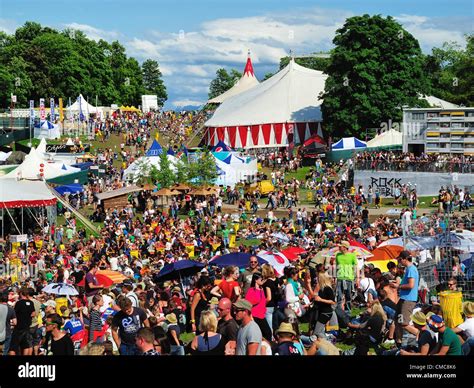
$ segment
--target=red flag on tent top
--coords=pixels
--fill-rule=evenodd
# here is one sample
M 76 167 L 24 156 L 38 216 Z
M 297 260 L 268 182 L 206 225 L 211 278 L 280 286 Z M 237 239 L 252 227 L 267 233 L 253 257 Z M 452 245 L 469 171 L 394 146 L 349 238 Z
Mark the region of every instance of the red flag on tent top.
M 250 50 L 248 53 L 248 57 L 244 71 L 244 74 L 248 76 L 254 76 L 254 72 L 253 67 L 250 56 Z

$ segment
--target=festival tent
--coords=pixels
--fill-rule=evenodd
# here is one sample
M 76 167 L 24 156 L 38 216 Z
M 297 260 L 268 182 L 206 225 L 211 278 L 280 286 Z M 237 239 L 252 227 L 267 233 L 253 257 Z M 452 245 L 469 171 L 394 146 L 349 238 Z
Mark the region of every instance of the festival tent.
M 210 146 L 214 146 L 221 140 L 233 148 L 246 148 L 279 147 L 303 143 L 318 131 L 318 122 L 322 121 L 321 107 L 322 100 L 318 97 L 324 90 L 327 75 L 322 72 L 306 68 L 297 64 L 291 59 L 289 64 L 283 69 L 272 77 L 250 89 L 229 98 L 218 107 L 211 118 L 205 123 L 206 129 L 202 142 Z
M 25 158 L 25 159 L 16 169 L 1 177 L 2 179 L 15 178 L 35 180 L 42 178 L 46 180 L 52 179 L 74 173 L 80 172 L 80 169 L 65 165 L 65 164 L 50 163 L 41 156 L 33 146 L 30 152 Z
M 390 149 L 394 149 L 396 148 L 401 149 L 403 140 L 403 134 L 395 129 L 390 129 L 389 131 L 383 132 L 367 142 L 367 148 Z
M 124 171 L 123 175 L 123 179 L 126 180 L 137 181 L 142 169 L 149 170 L 153 166 L 160 170 L 160 156 L 145 156 L 141 157 L 135 161 Z M 172 171 L 176 172 L 177 168 L 176 167 L 178 160 L 175 156 L 167 154 L 167 157 L 170 163 L 170 167 Z
M 239 94 L 259 84 L 259 82 L 255 76 L 249 51 L 246 65 L 242 77 L 234 84 L 232 88 L 221 94 L 209 100 L 208 99 L 208 103 L 213 103 L 218 104 L 222 103 L 226 100 L 231 97 Z
M 242 155 L 236 152 L 213 152 L 212 155 L 214 156 L 216 163 L 216 167 L 219 174 L 215 184 L 218 185 L 234 187 L 238 183 L 242 181 L 247 181 L 255 177 L 258 171 L 257 159 L 249 156 Z
M 332 150 L 338 151 L 349 150 L 358 150 L 363 149 L 367 147 L 367 143 L 360 140 L 354 137 L 350 137 L 348 138 L 343 138 L 337 142 L 332 145 Z
M 68 184 L 70 185 L 65 185 L 56 187 L 55 189 L 59 194 L 63 196 L 67 193 L 71 194 L 82 193 L 84 190 L 83 186 L 80 184 Z
M 9 208 L 35 207 L 46 206 L 50 206 L 56 204 L 56 197 L 51 192 L 44 181 L 37 181 L 10 179 L 4 179 L 0 185 L 0 209 Z
M 58 139 L 61 137 L 61 133 L 60 126 L 52 123 L 49 121 L 45 121 L 34 127 L 34 137 L 40 139 Z
M 99 109 L 96 107 L 88 103 L 81 93 L 74 103 L 70 106 L 66 108 L 66 111 L 75 114 L 83 114 L 84 118 L 88 118 L 89 115 L 98 113 Z
M 163 149 L 156 139 L 154 139 L 152 144 L 151 146 L 146 153 L 146 156 L 149 157 L 159 156 L 163 151 Z
M 5 162 L 12 153 L 12 151 L 6 153 L 1 151 L 0 152 L 0 162 Z

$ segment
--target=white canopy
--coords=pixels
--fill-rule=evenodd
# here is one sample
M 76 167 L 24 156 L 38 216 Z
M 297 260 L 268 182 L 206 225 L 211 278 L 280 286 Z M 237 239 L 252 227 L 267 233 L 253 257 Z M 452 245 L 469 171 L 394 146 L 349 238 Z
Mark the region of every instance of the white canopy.
M 48 162 L 39 154 L 37 150 L 33 147 L 28 155 L 26 156 L 24 161 L 15 169 L 0 178 L 1 179 L 7 179 L 11 178 L 37 180 L 41 179 L 41 172 L 45 180 L 51 179 L 80 171 L 80 169 L 68 166 L 62 163 L 58 164 L 53 162 Z
M 248 90 L 229 98 L 218 107 L 214 114 L 206 123 L 207 131 L 205 141 L 208 145 L 216 145 L 220 139 L 234 148 L 277 147 L 286 146 L 292 141 L 296 144 L 302 143 L 308 138 L 317 132 L 317 123 L 322 121 L 320 93 L 324 91 L 327 75 L 322 72 L 306 68 L 295 63 L 293 58 L 286 67 L 272 77 Z
M 216 161 L 216 165 L 218 170 L 218 177 L 215 183 L 217 185 L 229 186 L 233 188 L 236 184 L 242 181 L 247 181 L 249 177 L 255 177 L 258 171 L 257 160 L 256 158 L 251 157 L 234 152 L 214 152 L 213 155 Z
M 66 112 L 71 112 L 74 114 L 79 114 L 82 112 L 83 115 L 87 118 L 89 114 L 93 114 L 97 113 L 98 109 L 94 106 L 88 103 L 86 99 L 80 94 L 78 98 L 76 100 L 71 106 L 66 108 Z
M 332 150 L 338 151 L 345 150 L 349 150 L 362 149 L 367 147 L 367 143 L 360 140 L 354 137 L 351 137 L 347 138 L 343 138 L 341 139 L 337 142 L 332 145 Z
M 41 139 L 59 139 L 61 136 L 61 129 L 59 125 L 57 124 L 52 123 L 48 121 L 43 121 L 40 126 L 34 128 L 34 138 Z
M 0 185 L 0 208 L 16 208 L 27 207 L 50 206 L 56 203 L 56 197 L 51 192 L 44 181 L 35 181 L 11 179 L 4 179 Z
M 403 137 L 402 133 L 392 128 L 389 131 L 383 132 L 367 142 L 367 148 L 383 147 L 402 146 Z
M 445 109 L 459 108 L 459 105 L 454 104 L 450 102 L 443 100 L 434 96 L 427 96 L 425 95 L 421 97 L 426 100 L 430 105 L 430 106 Z
M 212 117 L 205 124 L 209 127 L 220 127 L 242 125 L 253 125 L 269 123 L 275 123 L 321 121 L 321 113 L 320 106 L 322 102 L 318 96 L 324 89 L 327 75 L 322 72 L 306 68 L 295 63 L 293 58 L 286 67 L 272 77 L 251 89 L 230 98 L 217 109 Z
M 213 98 L 208 101 L 208 103 L 221 103 L 231 97 L 250 89 L 259 84 L 259 82 L 254 74 L 253 68 L 249 53 L 243 75 L 234 85 L 233 87 L 220 95 Z

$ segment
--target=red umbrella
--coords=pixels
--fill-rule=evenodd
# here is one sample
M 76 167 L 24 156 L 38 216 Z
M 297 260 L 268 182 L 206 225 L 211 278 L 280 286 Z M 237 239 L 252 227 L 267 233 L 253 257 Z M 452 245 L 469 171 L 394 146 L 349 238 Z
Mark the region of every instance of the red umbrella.
M 106 287 L 104 288 L 109 287 L 114 284 L 113 280 L 108 277 L 104 275 L 98 274 L 95 275 L 98 281 L 99 285 Z M 76 285 L 78 286 L 85 287 L 85 277 Z
M 350 246 L 362 248 L 366 250 L 369 250 L 369 248 L 361 243 L 357 242 L 359 241 L 353 240 L 349 240 L 349 242 Z
M 298 259 L 298 255 L 306 252 L 307 251 L 302 248 L 298 247 L 290 247 L 281 251 L 284 255 L 289 261 L 294 261 Z

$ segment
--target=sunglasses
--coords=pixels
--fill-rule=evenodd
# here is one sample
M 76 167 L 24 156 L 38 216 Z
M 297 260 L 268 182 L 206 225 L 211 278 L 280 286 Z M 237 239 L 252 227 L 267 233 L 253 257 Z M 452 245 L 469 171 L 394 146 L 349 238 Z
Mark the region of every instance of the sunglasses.
M 47 326 L 56 325 L 58 324 L 54 322 L 45 322 L 46 327 Z
M 453 283 L 448 283 L 448 286 L 455 286 L 455 284 Z
M 250 261 L 250 264 L 258 264 L 258 261 Z

